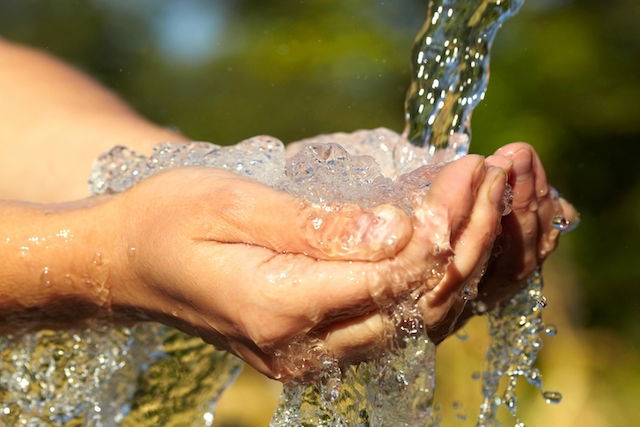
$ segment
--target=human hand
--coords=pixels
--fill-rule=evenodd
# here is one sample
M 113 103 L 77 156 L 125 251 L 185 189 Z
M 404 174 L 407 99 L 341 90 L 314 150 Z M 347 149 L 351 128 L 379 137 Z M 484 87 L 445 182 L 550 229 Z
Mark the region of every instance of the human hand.
M 422 286 L 423 304 L 427 309 L 427 326 L 442 322 L 460 294 L 460 287 L 485 259 L 493 240 L 500 215 L 498 208 L 505 184 L 505 174 L 497 168 L 486 171 L 482 157 L 470 156 L 446 166 L 433 182 L 432 188 L 411 219 L 392 206 L 381 206 L 369 212 L 355 206 L 344 206 L 332 212 L 317 209 L 289 195 L 223 171 L 204 168 L 173 169 L 150 178 L 124 193 L 114 196 L 122 221 L 114 253 L 118 261 L 112 275 L 111 301 L 114 312 L 137 318 L 160 320 L 236 353 L 263 373 L 281 379 L 302 374 L 290 371 L 273 356 L 293 339 L 307 336 L 321 342 L 326 352 L 342 361 L 354 360 L 365 351 L 380 345 L 387 332 L 378 307 Z M 315 228 L 313 218 L 322 218 L 322 226 Z M 452 253 L 456 259 L 447 263 Z
M 558 195 L 548 184 L 544 168 L 534 148 L 527 143 L 511 143 L 497 150 L 495 154 L 487 158 L 486 164 L 502 168 L 509 174 L 509 182 L 513 190 L 512 212 L 502 219 L 502 231 L 495 244 L 490 262 L 479 286 L 478 301 L 484 303 L 486 309 L 491 309 L 494 305 L 511 297 L 520 289 L 523 282 L 548 256 L 556 248 L 563 225 L 567 230 L 573 228 L 579 221 L 579 214 L 572 205 Z M 564 223 L 557 227 L 551 226 L 554 218 Z

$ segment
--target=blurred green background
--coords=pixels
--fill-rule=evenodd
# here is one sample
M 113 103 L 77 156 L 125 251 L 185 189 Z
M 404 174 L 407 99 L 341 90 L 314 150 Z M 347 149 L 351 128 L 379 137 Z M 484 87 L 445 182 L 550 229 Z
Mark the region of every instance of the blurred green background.
M 563 327 L 541 362 L 565 397 L 565 403 L 550 410 L 534 402 L 525 419 L 532 425 L 640 425 L 640 415 L 635 403 L 640 397 L 640 321 L 640 182 L 637 171 L 640 137 L 640 3 L 636 0 L 526 0 L 525 8 L 500 31 L 493 52 L 491 81 L 486 98 L 474 114 L 472 152 L 488 154 L 504 143 L 518 140 L 530 142 L 538 149 L 553 184 L 582 211 L 581 228 L 566 237 L 546 270 L 551 319 Z M 271 134 L 286 142 L 320 133 L 384 126 L 401 131 L 404 94 L 409 80 L 409 48 L 425 14 L 426 0 L 91 0 L 1 0 L 0 5 L 0 37 L 41 48 L 77 66 L 111 88 L 151 120 L 179 129 L 192 138 L 226 145 L 257 134 Z M 249 375 L 238 387 L 241 398 L 266 407 L 252 411 L 268 413 L 276 388 Z M 265 416 L 248 417 L 246 408 L 235 414 L 231 400 L 221 408 L 222 425 L 251 425 L 261 423 Z M 444 365 L 452 378 L 472 361 L 464 359 L 459 367 Z M 454 393 L 462 387 L 479 388 L 468 382 L 441 393 Z M 450 350 L 458 356 L 472 350 Z

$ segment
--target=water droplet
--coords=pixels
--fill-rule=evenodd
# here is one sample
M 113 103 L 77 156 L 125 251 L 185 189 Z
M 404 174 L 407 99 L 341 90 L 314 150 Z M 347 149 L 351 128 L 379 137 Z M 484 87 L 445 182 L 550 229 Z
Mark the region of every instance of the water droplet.
M 555 336 L 557 333 L 557 327 L 554 325 L 548 325 L 545 329 L 544 331 L 547 336 Z
M 311 220 L 313 227 L 315 230 L 319 230 L 323 223 L 323 219 L 318 217 L 314 218 Z
M 554 216 L 552 220 L 552 226 L 556 229 L 560 231 L 565 231 L 569 228 L 571 224 L 569 220 L 564 217 L 565 216 L 557 215 L 559 216 Z
M 473 309 L 476 315 L 477 314 L 483 314 L 487 312 L 488 308 L 486 304 L 482 301 L 474 301 L 473 304 Z
M 400 384 L 404 386 L 407 386 L 409 383 L 405 375 L 401 373 L 397 373 L 399 374 L 396 374 L 396 381 Z
M 103 256 L 101 252 L 96 252 L 95 254 L 92 263 L 98 266 L 104 265 L 103 264 Z
M 528 373 L 528 375 L 524 374 L 528 382 L 538 388 L 540 388 L 542 385 L 541 375 L 537 369 L 534 369 Z
M 474 371 L 471 375 L 472 380 L 476 381 L 480 379 L 481 377 L 481 372 L 479 371 Z
M 44 267 L 40 276 L 40 280 L 42 285 L 46 287 L 51 287 L 53 284 L 53 279 L 50 271 L 48 267 Z
M 552 391 L 545 391 L 541 393 L 543 397 L 544 398 L 546 403 L 552 404 L 556 404 L 560 403 L 562 399 L 562 395 L 560 392 Z
M 137 253 L 137 249 L 134 247 L 129 247 L 127 251 L 127 254 L 129 258 L 131 258 L 135 257 L 136 253 Z
M 211 412 L 205 412 L 203 415 L 203 421 L 204 419 L 205 426 L 209 426 L 213 425 L 214 418 L 214 414 Z
M 545 297 L 541 295 L 535 298 L 536 302 L 539 307 L 544 308 L 547 306 L 547 302 L 546 297 Z
M 477 286 L 477 281 L 473 280 L 472 282 L 465 285 L 462 291 L 461 295 L 464 300 L 472 300 L 476 298 L 478 293 Z
M 64 285 L 68 287 L 73 285 L 73 280 L 70 274 L 69 275 L 68 273 L 64 275 L 64 277 L 63 281 Z

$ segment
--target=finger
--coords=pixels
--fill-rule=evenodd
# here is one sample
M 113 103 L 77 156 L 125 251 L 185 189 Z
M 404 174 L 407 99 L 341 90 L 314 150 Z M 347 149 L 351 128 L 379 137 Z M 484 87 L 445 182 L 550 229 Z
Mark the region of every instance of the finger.
M 513 209 L 520 211 L 525 209 L 535 211 L 537 208 L 536 177 L 534 169 L 534 157 L 532 149 L 528 144 L 518 143 L 514 143 L 506 146 L 497 151 L 497 154 L 511 160 L 513 165 L 512 170 L 512 174 L 510 182 L 513 187 Z
M 423 204 L 417 208 L 414 215 L 417 220 L 418 224 L 429 224 L 430 228 L 439 232 L 434 237 L 443 248 L 448 248 L 463 224 L 468 220 L 470 210 L 474 203 L 477 190 L 485 175 L 484 159 L 480 156 L 468 155 L 445 166 L 434 179 Z
M 478 192 L 477 200 L 473 207 L 470 220 L 454 244 L 455 257 L 447 269 L 443 280 L 426 299 L 430 310 L 442 304 L 449 305 L 451 295 L 460 295 L 463 286 L 467 285 L 474 286 L 473 280 L 482 273 L 483 268 L 490 254 L 493 243 L 497 234 L 501 216 L 501 206 L 506 186 L 506 175 L 501 168 L 490 168 Z
M 508 178 L 512 174 L 513 162 L 510 158 L 498 154 L 494 154 L 486 158 L 485 163 L 488 166 L 498 167 L 504 170 Z
M 355 316 L 371 311 L 416 287 L 424 284 L 429 289 L 435 286 L 440 280 L 439 272 L 445 268 L 451 252 L 442 251 L 436 254 L 434 239 L 435 231 L 427 223 L 416 227 L 414 238 L 395 258 L 374 263 L 368 262 L 319 261 L 307 256 L 296 254 L 278 254 L 265 248 L 242 245 L 206 245 L 202 248 L 205 265 L 221 259 L 225 260 L 224 266 L 218 266 L 218 274 L 222 277 L 234 277 L 237 285 L 231 290 L 226 288 L 211 294 L 217 297 L 209 303 L 230 319 L 242 317 L 241 325 L 244 334 L 249 337 L 261 348 L 307 331 L 317 326 L 330 324 L 341 318 Z M 226 305 L 224 292 L 231 292 L 241 296 L 244 306 L 238 314 L 239 308 Z M 272 319 L 268 324 L 264 324 L 263 319 Z M 257 330 L 251 325 L 262 325 Z M 227 299 L 239 299 L 236 295 Z
M 375 311 L 334 324 L 319 335 L 323 341 L 326 350 L 344 364 L 352 364 L 373 358 L 382 350 L 388 347 L 393 334 L 393 327 L 385 317 L 380 312 Z
M 573 206 L 563 198 L 554 199 L 550 197 L 546 197 L 540 205 L 539 216 L 539 227 L 541 231 L 538 245 L 539 249 L 539 260 L 544 260 L 557 246 L 560 234 L 573 229 L 579 224 L 579 214 Z
M 534 172 L 536 178 L 536 182 L 535 186 L 538 199 L 545 197 L 549 194 L 549 186 L 545 170 L 540 158 L 532 147 L 533 162 Z
M 377 308 L 377 301 L 392 301 L 395 281 L 399 292 L 422 279 L 422 264 L 415 260 L 413 266 L 401 267 L 397 276 L 391 274 L 391 261 L 386 260 L 378 263 L 364 262 L 318 261 L 310 257 L 298 254 L 279 254 L 262 247 L 248 247 L 243 244 L 212 245 L 207 242 L 199 247 L 186 259 L 175 260 L 192 268 L 185 269 L 180 280 L 195 283 L 190 287 L 201 288 L 198 299 L 191 301 L 206 318 L 218 319 L 215 323 L 225 336 L 235 335 L 247 337 L 260 348 L 264 349 L 291 338 L 307 332 L 318 325 L 331 323 L 338 319 L 362 314 Z M 208 273 L 197 266 L 215 265 L 214 274 Z
M 532 271 L 538 263 L 538 240 L 539 236 L 538 221 L 538 201 L 536 187 L 536 175 L 534 169 L 534 152 L 528 144 L 514 143 L 504 147 L 496 152 L 513 160 L 513 175 L 511 179 L 511 183 L 513 190 L 512 213 L 503 219 L 503 234 L 506 238 L 500 240 L 508 254 L 510 267 L 502 262 L 506 269 L 514 271 L 517 280 L 521 279 Z
M 222 203 L 215 207 L 217 216 L 219 220 L 205 238 L 209 240 L 254 244 L 282 253 L 298 253 L 325 260 L 330 259 L 375 261 L 394 255 L 405 246 L 411 236 L 411 223 L 409 218 L 402 210 L 390 205 L 384 205 L 368 210 L 355 205 L 347 205 L 331 208 L 309 204 L 293 196 L 251 181 L 234 179 L 224 191 Z

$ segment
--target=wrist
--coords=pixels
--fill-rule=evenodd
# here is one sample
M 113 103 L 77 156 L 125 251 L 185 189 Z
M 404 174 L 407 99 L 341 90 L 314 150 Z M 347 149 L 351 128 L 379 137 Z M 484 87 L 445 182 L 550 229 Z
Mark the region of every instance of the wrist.
M 113 281 L 112 272 L 118 269 L 119 261 L 115 250 L 117 238 L 113 209 L 107 196 L 67 204 L 47 205 L 5 203 L 1 205 L 3 221 L 0 225 L 3 240 L 0 250 L 0 262 L 3 267 L 0 273 L 0 329 L 7 333 L 14 332 L 16 326 L 26 329 L 71 327 L 78 325 L 91 318 L 110 316 L 110 298 Z

